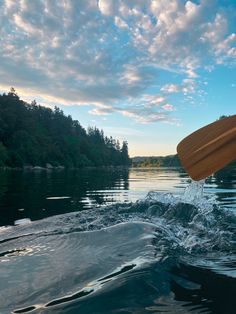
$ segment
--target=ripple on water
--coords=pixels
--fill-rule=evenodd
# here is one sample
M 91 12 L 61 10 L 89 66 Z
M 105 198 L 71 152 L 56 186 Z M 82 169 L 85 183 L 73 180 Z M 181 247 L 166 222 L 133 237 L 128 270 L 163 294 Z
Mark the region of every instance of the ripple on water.
M 235 269 L 236 217 L 233 213 L 221 209 L 216 202 L 206 199 L 196 203 L 196 199 L 187 203 L 179 197 L 169 194 L 150 192 L 146 198 L 135 203 L 117 204 L 77 213 L 66 214 L 8 228 L 1 228 L 0 243 L 1 280 L 0 313 L 12 312 L 23 313 L 34 311 L 44 311 L 66 307 L 76 303 L 76 312 L 89 313 L 85 300 L 89 299 L 91 304 L 100 304 L 101 313 L 107 313 L 117 307 L 138 313 L 141 307 L 143 312 L 160 311 L 164 308 L 171 313 L 175 309 L 184 309 L 183 313 L 197 312 L 204 309 L 207 311 L 215 308 L 225 291 L 213 285 L 220 284 L 231 297 L 230 289 L 235 289 Z M 228 306 L 226 314 L 234 303 L 234 298 L 227 297 Z M 108 297 L 112 300 L 110 305 L 104 305 L 104 297 Z M 125 303 L 127 296 L 130 301 L 129 305 Z M 119 294 L 119 300 L 115 299 Z

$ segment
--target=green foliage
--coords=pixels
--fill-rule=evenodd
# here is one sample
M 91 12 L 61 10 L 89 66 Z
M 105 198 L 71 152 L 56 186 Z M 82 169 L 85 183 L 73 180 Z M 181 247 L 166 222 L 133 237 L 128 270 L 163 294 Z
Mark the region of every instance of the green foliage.
M 177 155 L 169 155 L 169 156 L 162 157 L 164 156 L 152 157 L 136 157 L 132 159 L 132 166 L 135 167 L 177 167 L 181 166 L 179 159 Z
M 5 146 L 0 142 L 0 166 L 4 166 L 8 158 L 7 150 Z
M 0 166 L 6 165 L 11 167 L 34 166 L 45 166 L 50 163 L 53 166 L 77 167 L 94 166 L 105 166 L 130 165 L 130 160 L 128 154 L 128 147 L 126 141 L 121 146 L 119 142 L 111 137 L 105 137 L 103 131 L 96 128 L 89 128 L 87 132 L 80 124 L 77 120 L 73 120 L 70 116 L 65 116 L 62 110 L 57 107 L 52 110 L 39 105 L 34 101 L 30 104 L 26 103 L 20 99 L 12 87 L 11 91 L 7 94 L 0 95 Z
M 225 118 L 230 117 L 230 115 L 223 115 L 221 116 L 220 116 L 218 120 L 221 120 Z

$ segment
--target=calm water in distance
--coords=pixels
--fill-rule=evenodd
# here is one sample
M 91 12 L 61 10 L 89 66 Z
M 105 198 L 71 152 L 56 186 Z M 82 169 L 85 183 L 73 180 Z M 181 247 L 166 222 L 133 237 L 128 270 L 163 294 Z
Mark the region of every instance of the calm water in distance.
M 26 171 L 6 170 L 0 172 L 0 313 L 71 314 L 106 314 L 110 313 L 135 314 L 167 313 L 200 314 L 235 314 L 236 304 L 235 294 L 236 290 L 236 179 L 234 169 L 224 170 L 207 179 L 204 188 L 204 198 L 200 195 L 194 203 L 188 202 L 189 198 L 201 190 L 194 188 L 195 184 L 191 184 L 184 194 L 185 188 L 190 182 L 189 177 L 181 169 L 173 168 L 145 169 L 95 169 L 52 171 Z M 28 219 L 28 223 L 19 225 L 19 219 Z
M 16 220 L 26 218 L 36 220 L 55 215 L 95 208 L 102 205 L 103 206 L 119 202 L 134 202 L 145 197 L 149 191 L 153 190 L 161 192 L 170 192 L 176 194 L 180 194 L 184 192 L 184 188 L 189 184 L 190 180 L 187 174 L 181 168 L 141 168 L 117 169 L 94 169 L 72 170 L 50 170 L 32 171 L 10 170 L 0 170 L 0 225 L 13 225 Z M 229 172 L 223 172 L 217 176 L 213 176 L 207 179 L 204 188 L 204 193 L 214 195 L 223 206 L 234 210 L 236 206 L 236 175 L 234 170 Z

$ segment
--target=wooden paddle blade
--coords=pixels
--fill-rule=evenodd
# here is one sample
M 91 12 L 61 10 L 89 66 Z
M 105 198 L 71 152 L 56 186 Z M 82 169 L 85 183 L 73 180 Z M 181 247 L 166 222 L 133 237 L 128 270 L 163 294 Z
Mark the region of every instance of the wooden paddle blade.
M 218 170 L 219 170 L 232 161 L 236 159 L 236 115 L 234 115 L 229 117 L 221 119 L 206 126 L 194 132 L 182 140 L 177 147 L 177 152 L 183 166 L 193 180 L 200 180 L 205 178 Z

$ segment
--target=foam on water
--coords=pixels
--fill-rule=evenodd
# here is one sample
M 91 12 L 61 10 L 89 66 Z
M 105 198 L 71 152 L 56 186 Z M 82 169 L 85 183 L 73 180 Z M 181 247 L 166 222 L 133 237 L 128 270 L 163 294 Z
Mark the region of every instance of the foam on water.
M 8 239 L 35 234 L 41 235 L 48 234 L 61 234 L 73 232 L 78 232 L 98 230 L 125 222 L 133 222 L 140 221 L 154 224 L 158 228 L 163 231 L 162 239 L 168 240 L 171 249 L 178 247 L 189 252 L 193 251 L 198 252 L 216 250 L 224 251 L 235 250 L 235 230 L 236 216 L 231 212 L 221 208 L 213 198 L 203 196 L 203 189 L 204 181 L 198 182 L 193 181 L 186 189 L 183 195 L 174 195 L 170 193 L 163 193 L 150 191 L 145 198 L 133 203 L 118 203 L 114 205 L 73 213 L 65 214 L 47 218 L 42 220 L 5 229 L 0 233 L 0 242 Z
M 118 203 L 114 205 L 46 218 L 42 220 L 0 229 L 0 261 L 2 272 L 5 282 L 1 290 L 1 313 L 8 313 L 9 308 L 16 313 L 23 313 L 50 308 L 88 297 L 112 286 L 118 279 L 126 274 L 126 278 L 134 276 L 132 272 L 137 271 L 152 263 L 158 263 L 158 269 L 171 260 L 179 262 L 182 268 L 191 266 L 197 268 L 213 269 L 234 278 L 235 270 L 234 264 L 236 259 L 236 215 L 220 207 L 214 199 L 203 195 L 203 189 L 204 181 L 191 183 L 186 189 L 183 195 L 150 191 L 146 197 L 134 203 Z M 196 284 L 191 281 L 181 278 L 181 284 L 194 286 L 196 290 Z

